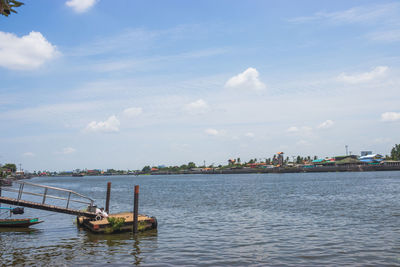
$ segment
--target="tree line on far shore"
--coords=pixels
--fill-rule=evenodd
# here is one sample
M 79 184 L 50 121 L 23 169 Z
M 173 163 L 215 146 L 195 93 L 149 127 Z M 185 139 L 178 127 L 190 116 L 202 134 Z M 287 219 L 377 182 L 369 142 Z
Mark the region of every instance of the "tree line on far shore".
M 212 165 L 204 166 L 196 166 L 195 162 L 191 162 L 178 166 L 172 166 L 166 167 L 164 166 L 152 167 L 148 165 L 142 168 L 141 172 L 145 173 L 149 173 L 153 170 L 159 170 L 172 172 L 176 172 L 198 168 L 228 168 L 234 166 L 244 166 L 250 164 L 264 163 L 267 164 L 274 164 L 276 161 L 276 155 L 272 158 L 266 158 L 265 161 L 256 158 L 250 160 L 246 162 L 242 162 L 240 158 L 229 160 L 228 164 L 224 166 L 220 165 L 216 166 Z M 18 170 L 16 164 L 12 163 L 8 163 L 0 166 L 0 178 L 8 177 L 6 176 L 14 173 Z M 308 156 L 304 157 L 298 156 L 292 158 L 291 162 L 288 156 L 284 160 L 285 165 L 290 162 L 297 164 L 302 164 L 317 159 L 317 156 Z M 400 161 L 400 144 L 395 144 L 391 150 L 390 155 L 386 155 L 385 160 L 393 160 Z M 115 174 L 123 174 L 127 171 L 122 171 L 111 169 L 107 170 L 107 172 Z M 41 172 L 37 172 L 38 174 Z M 53 174 L 57 174 L 56 172 Z
M 247 162 L 242 162 L 240 158 L 234 159 L 228 161 L 228 165 L 223 166 L 221 165 L 216 166 L 210 165 L 207 166 L 203 165 L 198 166 L 193 162 L 189 162 L 188 164 L 184 164 L 180 166 L 171 166 L 167 167 L 163 166 L 157 166 L 159 167 L 154 166 L 152 167 L 148 165 L 143 167 L 141 171 L 145 173 L 149 173 L 153 170 L 158 170 L 171 172 L 175 172 L 197 168 L 213 168 L 217 167 L 220 168 L 224 168 L 235 166 L 243 166 L 251 164 L 261 163 L 270 164 L 274 164 L 276 161 L 276 155 L 274 155 L 273 158 L 266 158 L 265 161 L 256 159 L 251 159 Z M 294 164 L 303 164 L 307 162 L 309 163 L 318 158 L 317 156 L 312 156 L 314 157 L 308 156 L 305 157 L 299 156 L 291 158 L 293 159 L 291 161 L 289 157 L 287 157 L 283 160 L 284 164 L 288 164 L 290 162 Z M 400 160 L 400 144 L 395 144 L 391 151 L 390 155 L 385 155 L 385 160 Z

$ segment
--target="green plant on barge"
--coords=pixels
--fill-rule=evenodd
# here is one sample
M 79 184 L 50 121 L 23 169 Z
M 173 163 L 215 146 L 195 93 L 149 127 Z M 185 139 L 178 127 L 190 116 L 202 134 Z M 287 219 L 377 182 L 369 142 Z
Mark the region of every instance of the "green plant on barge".
M 147 229 L 148 223 L 144 221 L 139 221 L 138 224 L 138 230 L 139 232 L 143 231 Z
M 108 217 L 107 219 L 110 225 L 110 226 L 105 229 L 105 231 L 107 234 L 112 233 L 116 231 L 120 231 L 121 227 L 123 226 L 125 222 L 125 218 L 119 217 Z

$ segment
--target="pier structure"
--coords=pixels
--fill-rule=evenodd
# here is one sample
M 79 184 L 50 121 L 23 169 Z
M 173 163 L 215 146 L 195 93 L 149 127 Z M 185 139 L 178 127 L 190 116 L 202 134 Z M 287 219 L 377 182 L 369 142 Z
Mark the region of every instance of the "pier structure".
M 111 181 L 107 184 L 106 207 L 107 212 L 104 217 L 101 213 L 96 212 L 97 207 L 94 204 L 94 200 L 88 197 L 71 190 L 54 187 L 50 186 L 34 184 L 29 182 L 21 181 L 14 181 L 19 185 L 19 189 L 0 187 L 0 203 L 37 209 L 60 213 L 68 214 L 77 216 L 77 224 L 94 233 L 102 233 L 108 234 L 120 232 L 131 231 L 135 234 L 142 231 L 157 229 L 157 221 L 155 217 L 139 214 L 139 186 L 135 186 L 134 191 L 134 205 L 133 212 L 127 212 L 115 214 L 106 214 L 109 212 L 111 189 Z M 84 210 L 70 207 L 75 203 L 84 204 L 87 208 Z M 3 196 L 2 191 L 10 192 L 17 197 Z M 59 203 L 55 204 L 56 200 Z M 30 199 L 23 199 L 25 197 Z
M 90 218 L 96 218 L 94 200 L 88 197 L 71 190 L 54 187 L 50 186 L 34 184 L 26 181 L 15 181 L 13 182 L 19 184 L 19 189 L 4 187 L 0 188 L 0 203 L 37 209 L 79 216 L 84 216 Z M 83 210 L 70 207 L 72 203 L 86 204 L 87 210 Z M 17 197 L 10 197 L 2 196 L 2 191 L 16 193 Z M 57 200 L 58 204 L 52 203 L 47 203 L 52 200 Z M 33 196 L 28 200 L 23 198 L 26 196 Z M 65 203 L 61 207 L 60 201 Z M 53 194 L 49 194 L 50 190 Z M 59 195 L 66 195 L 64 197 Z

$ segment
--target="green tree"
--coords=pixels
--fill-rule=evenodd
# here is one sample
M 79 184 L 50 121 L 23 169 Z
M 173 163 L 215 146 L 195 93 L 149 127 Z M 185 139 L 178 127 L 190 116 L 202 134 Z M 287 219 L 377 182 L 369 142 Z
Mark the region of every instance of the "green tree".
M 391 159 L 394 160 L 400 160 L 400 144 L 394 144 L 396 145 L 392 148 L 391 153 Z
M 144 168 L 143 166 L 142 172 L 147 172 L 145 173 L 150 172 L 151 169 L 150 166 L 145 166 Z
M 189 162 L 187 166 L 187 168 L 192 169 L 192 168 L 196 168 L 196 164 L 193 162 Z
M 17 13 L 13 8 L 19 7 L 24 4 L 23 3 L 15 0 L 0 0 L 0 14 L 8 17 L 11 13 L 11 12 L 16 13 Z
M 180 169 L 184 170 L 188 169 L 188 166 L 185 164 L 184 164 L 180 166 Z
M 4 165 L 3 164 L 2 168 L 5 169 L 11 170 L 12 172 L 16 172 L 17 166 L 16 168 L 16 164 L 10 163 L 8 163 Z

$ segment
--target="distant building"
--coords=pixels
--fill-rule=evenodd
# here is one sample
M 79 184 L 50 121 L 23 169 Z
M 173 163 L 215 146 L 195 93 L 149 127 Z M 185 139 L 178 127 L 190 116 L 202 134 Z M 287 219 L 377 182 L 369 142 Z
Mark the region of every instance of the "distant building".
M 379 154 L 370 154 L 368 155 L 367 155 L 360 157 L 360 161 L 368 163 L 378 163 L 383 161 L 383 156 Z
M 343 156 L 335 156 L 334 159 L 336 161 L 342 160 L 348 158 L 358 159 L 358 156 L 356 155 L 345 155 Z
M 361 157 L 369 155 L 372 155 L 372 151 L 361 151 Z
M 101 170 L 95 169 L 93 170 L 87 170 L 86 173 L 88 175 L 99 175 L 101 172 Z
M 278 152 L 277 154 L 278 156 L 277 161 L 278 159 L 278 164 L 279 166 L 283 166 L 284 164 L 284 152 Z

